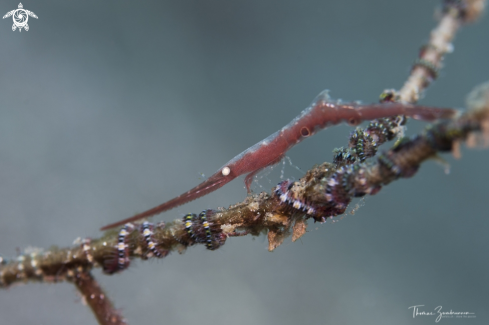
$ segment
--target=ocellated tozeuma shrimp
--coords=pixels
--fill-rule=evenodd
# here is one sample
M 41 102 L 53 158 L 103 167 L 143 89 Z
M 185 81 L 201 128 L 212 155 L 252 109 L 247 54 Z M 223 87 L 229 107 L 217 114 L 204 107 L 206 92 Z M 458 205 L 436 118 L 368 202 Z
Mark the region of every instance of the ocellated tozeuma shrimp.
M 319 94 L 310 106 L 304 110 L 288 124 L 278 131 L 244 151 L 232 159 L 206 180 L 190 190 L 160 205 L 126 219 L 105 226 L 100 230 L 104 230 L 158 214 L 189 202 L 217 190 L 240 175 L 246 174 L 245 183 L 248 193 L 254 175 L 264 168 L 277 163 L 281 160 L 289 149 L 303 140 L 330 125 L 335 125 L 343 121 L 355 126 L 363 121 L 402 115 L 426 121 L 450 118 L 454 117 L 457 111 L 452 109 L 445 109 L 392 102 L 375 104 L 342 103 L 338 101 L 333 101 L 329 98 L 327 89 Z

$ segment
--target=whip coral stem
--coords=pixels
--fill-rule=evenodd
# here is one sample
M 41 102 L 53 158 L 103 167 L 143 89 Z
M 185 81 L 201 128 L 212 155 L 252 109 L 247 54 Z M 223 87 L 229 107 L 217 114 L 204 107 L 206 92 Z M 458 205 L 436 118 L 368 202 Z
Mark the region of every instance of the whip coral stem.
M 75 275 L 75 277 L 71 280 L 82 295 L 84 301 L 91 309 L 98 321 L 102 325 L 126 325 L 127 323 L 118 311 L 114 307 L 112 303 L 95 278 L 88 272 L 82 272 Z

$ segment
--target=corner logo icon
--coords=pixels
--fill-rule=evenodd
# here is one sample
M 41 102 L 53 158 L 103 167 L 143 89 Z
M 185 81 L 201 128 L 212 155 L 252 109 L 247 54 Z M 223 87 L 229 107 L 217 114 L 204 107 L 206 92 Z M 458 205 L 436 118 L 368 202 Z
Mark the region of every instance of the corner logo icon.
M 18 8 L 11 11 L 10 11 L 3 16 L 3 19 L 7 18 L 11 16 L 13 17 L 13 20 L 12 31 L 14 31 L 18 28 L 20 33 L 23 27 L 27 32 L 29 29 L 29 25 L 27 24 L 29 15 L 30 16 L 37 19 L 38 19 L 38 16 L 32 12 L 28 10 L 23 9 L 23 7 L 22 3 L 19 3 Z

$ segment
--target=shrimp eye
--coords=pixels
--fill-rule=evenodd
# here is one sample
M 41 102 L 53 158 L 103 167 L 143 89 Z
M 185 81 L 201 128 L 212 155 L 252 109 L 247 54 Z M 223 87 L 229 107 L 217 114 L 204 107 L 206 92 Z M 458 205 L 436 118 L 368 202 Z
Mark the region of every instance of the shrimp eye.
M 224 167 L 222 170 L 222 175 L 224 176 L 228 176 L 230 173 L 230 168 L 228 167 Z
M 300 132 L 303 137 L 307 137 L 311 135 L 311 134 L 310 130 L 306 127 L 303 127 L 300 131 Z
M 354 126 L 358 125 L 360 121 L 354 118 L 350 118 L 348 121 L 348 123 L 350 126 Z

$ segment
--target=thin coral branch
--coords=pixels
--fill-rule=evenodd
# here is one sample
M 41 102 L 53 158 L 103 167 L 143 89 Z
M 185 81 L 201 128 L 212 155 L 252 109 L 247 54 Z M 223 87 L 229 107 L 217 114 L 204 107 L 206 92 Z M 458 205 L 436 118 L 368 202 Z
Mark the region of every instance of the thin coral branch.
M 414 103 L 418 101 L 423 91 L 437 78 L 439 70 L 442 68 L 442 63 L 445 55 L 453 50 L 452 42 L 456 33 L 463 23 L 468 23 L 476 21 L 483 12 L 485 5 L 485 0 L 468 0 L 464 1 L 450 0 L 443 0 L 442 15 L 436 28 L 431 32 L 431 36 L 429 42 L 421 48 L 418 59 L 416 60 L 410 75 L 404 85 L 396 96 L 401 102 Z
M 437 77 L 445 55 L 453 50 L 451 42 L 462 24 L 475 22 L 481 15 L 485 7 L 486 0 L 443 0 L 442 10 L 437 14 L 441 16 L 439 23 L 431 33 L 430 41 L 421 48 L 418 58 L 415 62 L 408 78 L 401 90 L 397 91 L 393 89 L 384 90 L 380 97 L 380 102 L 401 102 L 414 104 L 418 101 L 422 93 Z M 346 165 L 355 162 L 361 162 L 370 157 L 375 156 L 380 145 L 395 138 L 404 132 L 405 116 L 395 116 L 373 120 L 364 128 L 358 127 L 350 136 L 349 146 L 335 149 L 334 153 L 333 162 L 339 165 Z
M 119 312 L 114 307 L 111 301 L 91 274 L 90 272 L 80 272 L 82 273 L 77 273 L 71 281 L 73 282 L 82 295 L 84 301 L 91 309 L 100 325 L 123 325 L 127 324 Z
M 396 143 L 390 150 L 378 156 L 375 161 L 339 166 L 329 163 L 324 163 L 309 170 L 303 178 L 295 182 L 286 180 L 277 185 L 270 193 L 263 193 L 247 197 L 244 201 L 220 210 L 206 210 L 198 215 L 190 214 L 166 224 L 152 225 L 146 222 L 142 224 L 126 224 L 120 231 L 110 230 L 100 239 L 78 241 L 75 247 L 23 254 L 15 260 L 4 262 L 0 269 L 0 287 L 6 287 L 17 282 L 74 280 L 79 273 L 87 272 L 94 267 L 102 267 L 105 273 L 112 274 L 126 269 L 133 258 L 147 259 L 153 257 L 164 258 L 171 250 L 182 252 L 190 246 L 201 244 L 212 250 L 219 248 L 231 237 L 249 234 L 256 235 L 268 233 L 269 250 L 275 250 L 292 231 L 294 241 L 305 233 L 308 218 L 321 222 L 344 213 L 352 198 L 375 194 L 384 186 L 395 180 L 414 176 L 422 162 L 440 152 L 451 151 L 456 143 L 466 140 L 469 135 L 478 133 L 489 134 L 489 88 L 487 84 L 476 89 L 470 97 L 472 109 L 457 118 L 428 125 L 422 133 L 410 139 L 404 138 Z

